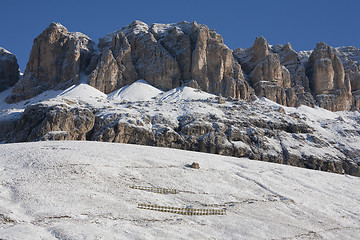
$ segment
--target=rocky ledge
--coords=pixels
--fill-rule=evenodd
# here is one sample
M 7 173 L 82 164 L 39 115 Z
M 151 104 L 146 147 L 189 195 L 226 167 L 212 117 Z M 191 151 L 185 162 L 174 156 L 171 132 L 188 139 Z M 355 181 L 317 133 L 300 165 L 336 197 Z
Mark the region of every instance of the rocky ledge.
M 295 52 L 290 44 L 270 46 L 264 37 L 256 38 L 254 45 L 246 49 L 229 49 L 219 34 L 202 24 L 185 22 L 173 24 L 154 24 L 150 26 L 140 21 L 135 21 L 127 26 L 104 37 L 96 44 L 84 34 L 70 32 L 61 24 L 53 23 L 36 38 L 23 76 L 19 81 L 19 69 L 15 56 L 0 47 L 0 82 L 1 102 L 5 99 L 0 110 L 0 140 L 7 142 L 17 142 L 47 140 L 84 140 L 139 144 L 206 152 L 273 162 L 321 170 L 360 176 L 360 112 L 360 50 L 353 47 L 333 48 L 322 42 L 317 44 L 315 50 Z M 207 97 L 195 100 L 178 98 L 175 102 L 155 97 L 145 100 L 124 101 L 120 99 L 112 101 L 110 95 L 119 94 L 129 85 L 136 83 L 140 79 L 146 81 L 155 93 L 171 90 L 180 95 L 177 89 L 188 87 Z M 80 101 L 59 98 L 72 89 L 61 90 L 82 83 L 88 87 L 81 94 L 96 93 L 100 98 L 90 103 L 87 99 Z M 47 102 L 38 102 L 49 93 L 60 90 L 57 98 Z M 144 93 L 136 89 L 129 91 L 134 97 Z M 3 91 L 13 86 L 13 90 Z
M 155 100 L 151 101 L 129 102 L 124 101 L 116 103 L 102 100 L 104 105 L 100 108 L 91 106 L 84 102 L 80 104 L 75 101 L 65 100 L 59 100 L 40 103 L 27 107 L 17 124 L 15 130 L 7 136 L 7 142 L 15 142 L 49 140 L 83 140 L 135 144 L 183 149 L 239 157 L 247 157 L 251 159 L 285 164 L 313 169 L 360 176 L 360 148 L 358 144 L 360 140 L 360 114 L 342 112 L 337 114 L 319 108 L 315 109 L 308 107 L 294 108 L 282 107 L 264 99 L 249 103 L 243 100 L 235 101 L 221 101 L 214 99 L 199 100 L 170 102 Z

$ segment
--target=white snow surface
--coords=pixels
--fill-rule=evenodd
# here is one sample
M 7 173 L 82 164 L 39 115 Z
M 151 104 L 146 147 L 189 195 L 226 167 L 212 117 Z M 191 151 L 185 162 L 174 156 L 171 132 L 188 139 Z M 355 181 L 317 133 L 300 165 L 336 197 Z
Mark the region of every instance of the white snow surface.
M 181 21 L 183 22 L 166 24 L 159 23 L 155 23 L 151 25 L 151 30 L 157 35 L 161 37 L 163 37 L 166 33 L 168 31 L 171 29 L 176 28 L 181 31 L 185 33 L 189 34 L 194 24 L 197 24 L 194 22 L 195 23 L 190 23 L 186 21 Z
M 5 49 L 1 47 L 0 48 L 0 61 L 12 61 L 16 60 L 16 56 L 12 54 L 12 53 Z
M 144 80 L 139 80 L 131 84 L 124 87 L 109 94 L 107 99 L 117 102 L 128 101 L 132 102 L 143 101 L 151 101 L 159 99 L 159 101 L 164 102 L 192 101 L 193 100 L 203 100 L 216 97 L 216 95 L 211 94 L 186 86 L 177 88 L 164 92 L 156 88 L 149 84 Z
M 130 85 L 125 86 L 120 89 L 113 92 L 108 95 L 108 99 L 112 100 L 121 101 L 150 101 L 155 97 L 164 92 L 160 90 L 147 83 L 145 80 L 139 80 Z
M 74 100 L 80 102 L 94 103 L 98 101 L 105 100 L 107 97 L 107 95 L 96 89 L 87 84 L 80 84 L 78 85 L 74 85 L 65 90 L 56 96 L 57 99 L 63 99 Z
M 4 48 L 0 47 L 0 54 L 13 54 Z
M 175 102 L 183 100 L 187 101 L 196 100 L 203 100 L 216 97 L 216 95 L 204 92 L 190 87 L 185 86 L 183 87 L 179 87 L 171 90 L 161 95 L 160 98 L 161 101 L 171 102 Z
M 277 164 L 180 150 L 132 145 L 92 142 L 69 142 L 47 142 L 4 144 L 0 145 L 0 238 L 5 239 L 199 239 L 357 239 L 360 233 L 360 178 L 344 175 L 316 171 Z M 190 216 L 137 208 L 139 203 L 184 208 L 226 209 L 226 215 L 216 215 Z M 155 187 L 179 190 L 178 194 L 162 194 L 129 188 L 132 186 Z M 201 165 L 199 170 L 191 169 L 185 165 L 197 162 Z

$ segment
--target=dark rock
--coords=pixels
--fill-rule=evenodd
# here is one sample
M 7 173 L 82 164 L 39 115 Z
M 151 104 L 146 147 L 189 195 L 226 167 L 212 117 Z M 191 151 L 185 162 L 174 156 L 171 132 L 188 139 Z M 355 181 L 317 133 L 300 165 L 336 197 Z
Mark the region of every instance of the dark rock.
M 11 53 L 5 49 L 0 47 L 0 92 L 5 90 L 9 88 L 10 87 L 14 86 L 19 79 L 20 74 L 19 65 L 18 65 L 16 56 Z
M 20 142 L 44 140 L 55 140 L 59 139 L 70 140 L 86 140 L 86 134 L 94 127 L 95 118 L 90 110 L 82 108 L 72 108 L 66 105 L 60 105 L 48 106 L 45 104 L 40 103 L 38 104 L 32 105 L 26 108 L 25 111 L 18 122 L 14 131 L 12 134 L 11 142 Z M 66 137 L 59 137 L 60 135 L 67 136 Z

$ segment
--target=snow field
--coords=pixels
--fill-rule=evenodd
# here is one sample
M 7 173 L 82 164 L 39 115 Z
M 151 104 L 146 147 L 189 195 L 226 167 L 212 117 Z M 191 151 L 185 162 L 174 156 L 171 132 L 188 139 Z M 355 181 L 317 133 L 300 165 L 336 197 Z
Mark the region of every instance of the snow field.
M 94 142 L 72 142 L 48 142 L 5 144 L 0 145 L 0 223 L 0 237 L 7 239 L 195 239 L 292 239 L 297 238 L 354 239 L 360 234 L 360 201 L 359 178 L 257 161 L 163 148 Z M 139 209 L 137 204 L 148 204 L 178 208 L 226 209 L 226 215 L 187 216 L 171 213 Z M 162 194 L 131 188 L 131 186 L 139 186 L 172 189 L 177 189 L 176 194 Z M 199 170 L 189 168 L 185 165 L 197 162 L 201 165 Z

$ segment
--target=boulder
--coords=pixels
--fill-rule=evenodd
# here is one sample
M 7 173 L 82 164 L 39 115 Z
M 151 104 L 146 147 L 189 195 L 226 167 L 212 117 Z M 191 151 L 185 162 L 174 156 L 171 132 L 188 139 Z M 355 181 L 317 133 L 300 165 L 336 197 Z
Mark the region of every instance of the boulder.
M 0 47 L 0 92 L 5 90 L 9 88 L 10 87 L 14 86 L 19 79 L 20 74 L 19 65 L 18 65 L 16 56 L 5 49 Z

